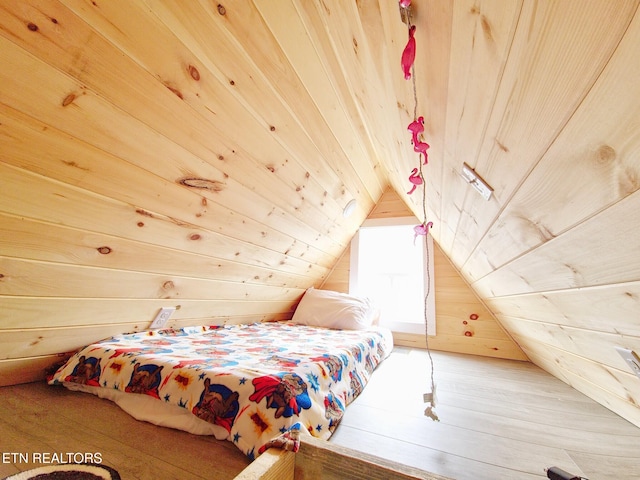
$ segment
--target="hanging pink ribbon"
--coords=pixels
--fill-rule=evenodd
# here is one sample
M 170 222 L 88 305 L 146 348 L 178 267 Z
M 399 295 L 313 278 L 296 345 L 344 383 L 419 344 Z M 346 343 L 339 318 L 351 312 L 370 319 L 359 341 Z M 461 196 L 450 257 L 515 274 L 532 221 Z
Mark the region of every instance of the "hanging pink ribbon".
M 406 8 L 410 7 L 411 3 L 411 0 L 399 0 L 399 3 L 400 7 L 405 8 Z

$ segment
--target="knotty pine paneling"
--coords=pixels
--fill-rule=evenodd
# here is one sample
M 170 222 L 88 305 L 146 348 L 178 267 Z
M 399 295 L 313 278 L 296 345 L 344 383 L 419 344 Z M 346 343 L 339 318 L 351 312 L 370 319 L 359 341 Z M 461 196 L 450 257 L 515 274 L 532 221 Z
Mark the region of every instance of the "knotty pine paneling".
M 620 360 L 614 346 L 638 349 L 637 312 L 640 308 L 637 235 L 633 234 L 640 226 L 636 203 L 640 174 L 638 147 L 638 79 L 640 65 L 633 52 L 639 41 L 638 2 L 634 0 L 617 3 L 591 1 L 588 12 L 569 2 L 505 2 L 497 10 L 492 2 L 453 2 L 444 176 L 433 181 L 442 183 L 439 190 L 427 189 L 430 216 L 443 224 L 432 232 L 436 241 L 507 330 L 511 331 L 530 359 L 635 424 L 640 426 L 640 402 L 636 379 Z M 495 190 L 490 202 L 483 201 L 459 176 L 462 161 L 474 166 Z M 421 210 L 408 202 L 415 214 Z
M 429 347 L 438 350 L 520 360 L 527 360 L 526 356 L 500 325 L 492 313 L 482 303 L 464 280 L 447 259 L 438 245 L 434 243 L 434 289 L 436 309 L 436 335 L 429 338 Z M 368 218 L 383 218 L 412 216 L 406 205 L 393 190 L 387 190 Z M 323 284 L 321 288 L 349 293 L 350 256 L 349 246 Z M 426 344 L 424 336 L 394 332 L 394 339 L 397 344 L 415 346 L 424 348 Z M 420 222 L 415 218 L 416 224 Z
M 619 11 L 606 16 L 608 29 L 613 21 L 620 25 L 606 34 L 610 53 L 590 66 L 599 69 L 590 86 L 536 165 L 504 207 L 463 267 L 473 285 L 534 362 L 640 427 L 640 383 L 615 351 L 620 346 L 636 351 L 640 349 L 636 313 L 640 307 L 637 285 L 640 275 L 640 245 L 637 240 L 640 177 L 638 95 L 637 79 L 640 74 L 640 64 L 632 59 L 640 34 L 640 19 L 635 1 L 619 5 L 624 9 L 632 9 L 635 16 Z
M 463 201 L 454 200 L 461 208 L 462 213 L 458 225 L 448 227 L 457 232 L 453 245 L 445 247 L 457 266 L 475 258 L 475 247 L 495 221 L 497 215 L 547 151 L 591 90 L 626 32 L 633 14 L 637 8 L 637 2 L 628 1 L 617 4 L 600 0 L 583 3 L 549 1 L 540 3 L 523 2 L 518 21 L 500 77 L 500 82 L 489 114 L 482 118 L 483 138 L 478 150 L 469 158 L 463 159 L 478 171 L 494 187 L 494 201 L 483 202 L 473 189 L 464 189 Z M 571 182 L 580 181 L 556 170 L 555 174 Z M 491 19 L 485 18 L 487 28 L 492 29 Z M 458 131 L 456 137 L 466 134 L 462 131 Z M 595 51 L 590 47 L 595 44 L 599 46 Z M 593 44 L 584 42 L 588 37 Z
M 91 268 L 48 263 L 21 259 L 0 258 L 0 271 L 3 271 L 3 293 L 10 296 L 31 295 L 39 297 L 95 297 L 98 292 L 102 298 L 151 298 L 178 299 L 182 298 L 199 300 L 210 299 L 213 291 L 218 296 L 227 300 L 287 300 L 292 302 L 303 293 L 298 289 L 288 289 L 280 287 L 248 283 L 205 279 L 174 275 L 141 273 L 117 269 Z
M 533 249 L 576 226 L 640 189 L 640 138 L 635 134 L 640 128 L 640 99 L 633 94 L 640 71 L 640 64 L 628 60 L 633 56 L 640 38 L 640 22 L 636 17 L 585 98 L 568 121 L 565 127 L 542 157 L 535 169 L 526 179 L 477 247 L 474 256 L 467 261 L 467 269 L 476 280 L 524 252 Z M 617 226 L 606 230 L 614 230 L 622 240 L 627 236 Z M 603 112 L 603 116 L 594 124 L 594 112 Z M 630 92 L 621 96 L 621 91 Z
M 287 190 L 280 188 L 265 189 L 269 192 L 266 199 L 239 185 L 234 185 L 233 177 L 214 168 L 209 163 L 196 159 L 186 150 L 148 126 L 87 89 L 82 94 L 73 92 L 76 85 L 70 84 L 67 77 L 39 61 L 25 61 L 19 52 L 8 43 L 1 48 L 8 58 L 7 70 L 14 73 L 5 81 L 16 94 L 12 107 L 27 109 L 29 114 L 63 128 L 67 139 L 70 132 L 101 150 L 112 152 L 119 164 L 121 157 L 144 170 L 136 169 L 129 175 L 124 168 L 116 167 L 114 183 L 125 174 L 122 183 L 129 185 L 131 176 L 140 179 L 140 187 L 132 191 L 129 187 L 126 201 L 140 202 L 150 211 L 167 214 L 181 221 L 187 212 L 184 207 L 191 207 L 191 214 L 202 220 L 214 218 L 218 229 L 231 225 L 254 232 L 239 234 L 265 238 L 270 233 L 277 238 L 280 233 L 290 236 L 294 231 L 298 237 L 305 237 L 305 242 L 328 253 L 341 251 L 342 245 L 323 231 L 322 235 L 298 219 L 289 217 L 275 203 L 274 195 Z M 90 183 L 92 173 L 104 181 L 109 165 L 93 165 L 90 158 L 81 157 L 80 161 L 64 158 L 60 161 L 70 169 L 78 167 Z M 136 198 L 130 198 L 131 194 L 158 196 L 159 191 L 170 194 L 192 197 L 184 203 L 160 201 L 160 206 L 146 205 Z M 280 170 L 269 164 L 260 168 L 250 164 L 246 177 L 253 180 L 252 185 L 268 185 L 267 177 Z M 38 77 L 34 81 L 48 86 L 39 89 L 33 95 L 25 96 L 19 83 L 8 83 L 28 75 Z M 156 119 L 165 119 L 156 123 L 170 123 L 171 110 L 161 109 L 153 114 Z M 208 150 L 208 159 L 219 163 L 224 161 L 225 154 L 214 155 Z M 54 79 L 61 81 L 59 88 L 73 93 L 63 94 L 54 91 Z M 296 208 L 289 199 L 281 197 L 280 202 L 290 210 Z M 158 90 L 161 104 L 165 104 L 166 87 Z M 315 211 L 302 210 L 308 219 L 316 218 Z M 196 133 L 184 127 L 183 136 L 193 137 Z M 273 234 L 260 226 L 270 221 Z M 61 104 L 71 102 L 65 106 L 50 102 L 57 95 Z M 101 162 L 106 163 L 113 159 L 109 156 L 101 155 Z M 140 92 L 130 91 L 131 98 L 140 98 Z M 168 105 L 176 98 L 169 91 Z M 114 89 L 119 92 L 126 86 L 116 85 Z M 145 110 L 144 104 L 136 108 L 136 112 Z M 308 172 L 300 172 L 299 176 L 306 179 Z M 186 118 L 178 121 L 182 125 L 188 125 Z M 165 211 L 172 206 L 179 210 L 172 212 Z M 283 171 L 274 177 L 280 182 Z M 243 171 L 239 166 L 237 175 L 243 176 Z M 99 76 L 105 83 L 109 76 Z M 190 193 L 184 186 L 192 186 Z M 152 183 L 147 185 L 147 176 Z M 160 125 L 156 128 L 170 128 Z
M 435 221 L 431 233 L 442 251 L 439 271 L 450 269 L 451 276 L 440 279 L 439 297 L 452 308 L 438 308 L 449 320 L 437 328 L 448 347 L 463 351 L 469 339 L 479 343 L 475 353 L 514 345 L 507 334 L 498 342 L 497 318 L 534 362 L 640 426 L 637 381 L 615 352 L 615 346 L 637 349 L 640 269 L 638 195 L 640 173 L 639 0 L 573 2 L 505 0 L 413 0 L 410 19 L 416 26 L 415 87 L 401 75 L 400 57 L 408 36 L 396 1 L 231 0 L 220 3 L 196 0 L 184 5 L 165 0 L 94 2 L 84 0 L 8 1 L 0 2 L 0 335 L 0 344 L 12 345 L 13 359 L 0 359 L 0 378 L 6 371 L 11 383 L 31 379 L 44 363 L 71 346 L 74 330 L 83 339 L 146 327 L 161 306 L 179 306 L 172 323 L 235 322 L 288 318 L 305 287 L 324 285 L 338 290 L 346 288 L 349 239 L 375 207 L 378 214 L 404 206 L 422 218 L 422 186 L 410 197 L 408 175 L 417 162 L 406 127 L 416 114 L 425 116 L 424 140 L 430 143 L 429 163 L 424 166 L 427 220 Z M 485 203 L 459 175 L 466 161 L 495 189 L 492 199 Z M 463 337 L 466 308 L 481 313 L 472 337 Z M 389 185 L 398 195 L 395 206 L 378 202 Z M 341 210 L 351 198 L 359 201 L 355 214 L 345 220 Z M 468 282 L 481 300 L 464 291 Z M 448 301 L 463 298 L 464 309 Z
M 216 300 L 166 299 L 72 298 L 49 297 L 35 301 L 31 297 L 23 296 L 11 297 L 3 296 L 0 300 L 0 305 L 6 314 L 2 316 L 4 329 L 31 329 L 35 332 L 43 328 L 57 328 L 54 326 L 81 327 L 88 324 L 96 328 L 112 324 L 128 324 L 121 327 L 123 331 L 140 331 L 148 327 L 149 318 L 153 319 L 161 307 L 172 307 L 176 308 L 167 325 L 172 326 L 184 326 L 197 324 L 199 319 L 204 318 L 215 323 L 242 321 L 280 320 L 289 319 L 293 311 L 291 301 L 256 301 L 248 302 L 244 300 L 231 301 L 226 299 Z M 242 310 L 245 314 L 237 315 L 238 310 Z M 119 312 L 116 317 L 113 312 Z
M 49 14 L 44 15 L 36 9 L 22 8 L 35 24 L 42 18 L 37 33 L 24 28 L 22 22 L 7 22 L 8 32 L 13 39 L 19 36 L 21 45 L 47 63 L 83 83 L 78 93 L 72 89 L 59 100 L 70 102 L 69 94 L 79 101 L 82 94 L 97 93 L 132 117 L 141 121 L 206 162 L 222 164 L 237 159 L 233 175 L 228 174 L 230 179 L 246 179 L 254 189 L 260 176 L 285 183 L 290 181 L 311 190 L 320 176 L 315 170 L 313 175 L 298 164 L 299 152 L 286 152 L 281 142 L 273 141 L 279 125 L 260 122 L 247 100 L 241 102 L 236 95 L 220 95 L 220 91 L 232 89 L 231 77 L 222 82 L 200 62 L 201 52 L 188 50 L 170 29 L 160 23 L 155 13 L 136 4 L 124 10 L 113 6 L 93 7 L 83 14 L 88 23 L 77 17 L 63 5 L 51 1 Z M 217 14 L 210 18 L 208 35 L 221 41 L 216 55 L 222 57 L 221 48 L 233 42 L 211 32 L 217 21 L 225 22 L 226 17 Z M 78 39 L 90 37 L 92 41 L 84 44 L 81 51 L 83 58 L 92 58 L 91 68 L 77 68 Z M 279 98 L 274 99 L 259 85 L 251 86 L 272 102 L 265 111 L 284 109 Z M 321 220 L 323 216 L 314 203 L 306 202 L 301 208 L 309 209 L 309 221 Z M 337 206 L 330 201 L 339 193 L 331 188 L 331 198 L 325 202 L 325 210 Z M 316 145 L 298 134 L 295 139 L 309 148 Z M 289 209 L 294 207 L 291 196 L 280 198 Z M 216 185 L 225 177 L 220 176 L 204 176 Z M 48 34 L 48 27 L 58 35 L 54 43 Z M 238 52 L 228 52 L 228 56 L 236 61 Z M 251 152 L 261 151 L 260 160 Z M 303 154 L 317 159 L 309 150 Z M 291 121 L 290 130 L 298 126 Z M 48 18 L 56 18 L 54 25 Z M 185 171 L 195 176 L 198 172 Z M 276 189 L 272 194 L 282 193 Z
M 112 334 L 146 328 L 160 306 L 177 306 L 171 325 L 288 319 L 304 289 L 322 281 L 386 185 L 386 175 L 366 136 L 335 136 L 338 129 L 327 121 L 325 108 L 319 109 L 285 54 L 290 46 L 281 47 L 252 3 L 227 3 L 224 11 L 196 1 L 181 10 L 168 3 L 98 5 L 93 3 L 52 1 L 41 4 L 9 1 L 0 6 L 1 91 L 0 126 L 0 168 L 3 193 L 0 210 L 3 232 L 0 242 L 0 341 L 12 380 L 17 382 L 15 364 L 25 369 L 23 381 L 35 378 L 29 359 L 40 365 L 42 360 Z M 358 197 L 358 209 L 350 220 L 342 216 L 343 205 Z M 326 104 L 340 107 L 342 100 L 324 93 Z
M 481 126 L 491 113 L 496 97 L 522 8 L 520 1 L 478 3 L 472 0 L 453 2 L 452 29 L 456 30 L 451 40 L 449 86 L 450 91 L 459 93 L 448 96 L 444 146 L 444 163 L 452 167 L 443 171 L 442 198 L 432 208 L 439 209 L 438 216 L 447 225 L 437 232 L 440 245 L 447 251 L 451 251 L 454 242 L 460 234 L 455 228 L 462 219 L 462 209 L 467 195 L 472 194 L 464 181 L 460 181 L 459 164 L 464 161 L 472 166 L 486 130 Z
M 190 252 L 178 252 L 175 245 L 152 245 L 107 234 L 91 233 L 77 229 L 0 214 L 4 234 L 0 239 L 4 255 L 46 262 L 56 262 L 72 265 L 79 265 L 151 273 L 162 272 L 168 275 L 253 284 L 260 282 L 273 286 L 302 289 L 306 283 L 303 276 L 272 268 L 283 258 L 279 255 L 274 255 L 271 259 L 263 258 L 258 266 L 258 255 L 252 259 L 254 266 L 239 261 L 235 252 L 224 253 L 220 245 L 216 257 L 205 255 L 206 247 Z M 187 239 L 193 243 L 203 241 L 203 235 L 193 232 Z M 140 248 L 145 250 L 144 258 L 139 255 Z M 174 258 L 180 256 L 179 262 Z M 297 264 L 289 258 L 289 262 Z
M 543 319 L 547 323 L 553 323 L 559 326 L 570 326 L 588 331 L 617 334 L 636 338 L 640 337 L 640 325 L 636 317 L 640 295 L 640 282 L 629 282 L 623 284 L 565 290 L 548 291 L 528 294 L 514 295 L 488 299 L 488 305 L 496 315 L 510 315 L 523 320 Z

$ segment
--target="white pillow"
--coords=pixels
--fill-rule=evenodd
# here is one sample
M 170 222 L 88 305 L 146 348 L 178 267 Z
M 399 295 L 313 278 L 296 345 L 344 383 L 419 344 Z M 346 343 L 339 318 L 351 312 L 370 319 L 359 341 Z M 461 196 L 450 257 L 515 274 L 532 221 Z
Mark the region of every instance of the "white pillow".
M 364 298 L 327 290 L 319 290 L 312 287 L 306 291 L 296 309 L 290 322 L 298 324 L 338 329 L 360 330 L 370 328 L 379 315 L 379 311 L 368 298 Z

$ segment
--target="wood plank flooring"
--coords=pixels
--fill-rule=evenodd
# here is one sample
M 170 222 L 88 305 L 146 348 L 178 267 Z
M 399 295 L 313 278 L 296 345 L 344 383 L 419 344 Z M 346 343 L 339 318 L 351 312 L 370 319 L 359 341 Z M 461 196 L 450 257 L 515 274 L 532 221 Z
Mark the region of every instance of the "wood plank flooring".
M 429 390 L 428 359 L 425 351 L 396 347 L 392 356 L 381 365 L 360 397 L 348 407 L 347 413 L 330 441 L 411 466 L 461 480 L 494 479 L 534 480 L 546 478 L 545 468 L 556 466 L 570 473 L 592 479 L 640 479 L 640 429 L 530 363 L 437 352 L 433 352 L 437 398 L 436 410 L 441 422 L 434 422 L 423 415 L 425 405 L 422 401 L 422 394 Z
M 102 458 L 102 463 L 117 469 L 123 480 L 172 480 L 231 479 L 249 464 L 247 457 L 229 442 L 216 440 L 212 437 L 199 436 L 135 420 L 112 403 L 89 394 L 68 391 L 60 387 L 50 387 L 40 382 L 0 388 L 0 451 L 30 453 L 99 453 Z M 41 465 L 5 462 L 0 464 L 0 478 Z
M 438 401 L 436 409 L 441 421 L 436 423 L 423 416 L 422 393 L 427 391 L 427 355 L 421 350 L 396 347 L 391 357 L 383 362 L 360 397 L 351 405 L 331 442 L 460 480 L 497 479 L 529 480 L 546 478 L 545 468 L 555 466 L 592 480 L 617 479 L 628 480 L 640 478 L 640 429 L 584 396 L 530 363 L 434 352 Z M 193 435 L 136 421 L 112 403 L 92 396 L 35 383 L 0 388 L 0 452 L 5 453 L 66 452 L 100 453 L 104 463 L 117 469 L 124 480 L 135 479 L 233 479 L 250 461 L 230 443 Z M 34 466 L 30 464 L 1 461 L 0 478 Z

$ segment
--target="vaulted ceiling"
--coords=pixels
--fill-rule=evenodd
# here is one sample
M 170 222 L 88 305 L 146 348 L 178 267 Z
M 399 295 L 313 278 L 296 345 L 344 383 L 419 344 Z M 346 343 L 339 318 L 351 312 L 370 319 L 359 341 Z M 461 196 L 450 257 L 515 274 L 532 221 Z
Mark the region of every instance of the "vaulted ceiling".
M 638 0 L 533 1 L 413 0 L 410 19 L 416 27 L 417 52 L 413 79 L 405 80 L 399 63 L 408 35 L 396 0 L 261 0 L 209 1 L 3 0 L 0 4 L 0 222 L 0 342 L 3 346 L 2 371 L 13 371 L 108 334 L 145 327 L 161 305 L 179 306 L 175 320 L 187 324 L 207 317 L 231 321 L 285 318 L 306 287 L 321 284 L 385 189 L 391 185 L 417 216 L 434 222 L 433 238 L 533 361 L 639 426 L 640 383 L 615 351 L 616 345 L 640 351 L 640 216 L 640 77 Z M 423 203 L 422 186 L 409 196 L 409 173 L 419 165 L 407 128 L 415 114 L 425 117 L 424 140 L 430 144 Z M 463 162 L 475 169 L 494 189 L 486 202 L 460 175 Z M 352 198 L 359 202 L 355 214 L 345 219 L 341 211 Z

